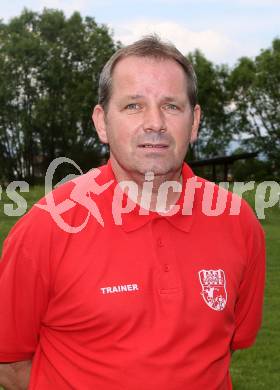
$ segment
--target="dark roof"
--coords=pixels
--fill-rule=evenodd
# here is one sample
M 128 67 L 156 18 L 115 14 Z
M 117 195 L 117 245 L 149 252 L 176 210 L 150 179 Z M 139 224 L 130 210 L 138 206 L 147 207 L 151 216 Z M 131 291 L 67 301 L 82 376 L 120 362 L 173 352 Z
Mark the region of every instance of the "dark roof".
M 245 159 L 252 158 L 257 156 L 259 152 L 252 152 L 250 153 L 245 153 L 228 156 L 220 156 L 207 159 L 200 160 L 188 161 L 189 165 L 194 167 L 194 166 L 215 165 L 228 163 L 232 163 L 237 160 L 241 159 Z

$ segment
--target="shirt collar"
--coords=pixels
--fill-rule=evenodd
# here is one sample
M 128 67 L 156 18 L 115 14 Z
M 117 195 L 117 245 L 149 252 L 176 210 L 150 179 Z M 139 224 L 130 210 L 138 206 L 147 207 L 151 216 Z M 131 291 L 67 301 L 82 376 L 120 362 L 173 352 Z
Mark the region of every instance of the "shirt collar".
M 182 215 L 182 208 L 184 199 L 186 184 L 188 179 L 195 176 L 193 172 L 189 166 L 185 163 L 183 163 L 182 168 L 182 191 L 178 200 L 176 204 L 180 206 L 180 208 L 176 214 L 172 215 L 163 215 L 156 212 L 152 212 L 150 211 L 148 215 L 140 215 L 140 207 L 137 203 L 134 208 L 131 212 L 122 214 L 122 223 L 121 225 L 125 232 L 130 232 L 136 230 L 140 228 L 149 222 L 155 219 L 163 218 L 171 224 L 176 228 L 180 230 L 185 232 L 189 232 L 193 221 L 193 213 L 190 215 Z M 114 174 L 110 160 L 109 160 L 106 166 L 104 166 L 104 179 L 108 182 L 113 179 L 113 183 L 106 192 L 107 194 L 107 199 L 110 200 L 112 206 L 112 201 L 114 194 L 115 188 L 118 184 Z M 124 195 L 124 200 L 126 204 L 127 199 L 127 195 Z

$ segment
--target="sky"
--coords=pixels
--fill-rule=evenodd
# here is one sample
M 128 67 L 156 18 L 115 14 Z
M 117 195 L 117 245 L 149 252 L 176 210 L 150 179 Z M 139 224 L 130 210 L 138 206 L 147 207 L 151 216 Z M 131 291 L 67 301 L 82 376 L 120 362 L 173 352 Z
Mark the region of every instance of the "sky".
M 17 0 L 6 1 L 0 0 L 0 18 L 7 23 L 11 18 L 20 14 L 24 7 L 34 11 L 41 11 L 45 8 L 53 8 L 63 10 L 68 17 L 75 11 L 79 11 L 82 16 L 92 16 L 98 24 L 107 24 L 115 40 L 119 40 L 124 44 L 129 44 L 144 35 L 151 33 L 156 33 L 164 39 L 173 42 L 184 55 L 196 49 L 200 49 L 208 59 L 217 64 L 227 64 L 232 67 L 242 56 L 256 57 L 261 50 L 270 47 L 273 39 L 280 36 L 280 0 L 135 0 L 131 1 L 125 0 Z

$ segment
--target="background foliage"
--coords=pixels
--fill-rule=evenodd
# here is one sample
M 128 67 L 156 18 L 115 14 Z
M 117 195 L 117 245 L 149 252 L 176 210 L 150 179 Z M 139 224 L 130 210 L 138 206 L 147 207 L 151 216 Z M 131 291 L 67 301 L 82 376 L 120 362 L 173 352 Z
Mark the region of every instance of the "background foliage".
M 10 23 L 0 25 L 0 152 L 1 176 L 9 179 L 13 178 L 26 179 L 31 183 L 36 176 L 43 176 L 49 164 L 55 157 L 64 156 L 75 159 L 78 164 L 88 169 L 97 163 L 99 155 L 96 145 L 91 122 L 91 114 L 92 106 L 97 103 L 98 77 L 104 64 L 117 48 L 106 26 L 98 26 L 92 17 L 83 18 L 76 12 L 67 20 L 61 11 L 45 10 L 40 14 L 25 10 L 19 17 L 12 19 Z
M 49 164 L 55 157 L 64 156 L 74 159 L 84 171 L 99 164 L 104 150 L 99 144 L 91 122 L 91 111 L 97 100 L 98 80 L 101 69 L 108 59 L 121 44 L 114 41 L 111 33 L 105 25 L 98 25 L 92 17 L 82 18 L 78 11 L 68 18 L 59 10 L 45 9 L 41 14 L 27 10 L 7 23 L 0 23 L 0 181 L 5 182 L 14 179 L 24 179 L 31 183 L 44 175 Z M 261 151 L 257 172 L 256 163 L 251 160 L 239 163 L 233 173 L 236 179 L 244 170 L 260 179 L 278 177 L 280 172 L 280 39 L 274 39 L 271 47 L 263 51 L 254 59 L 244 57 L 231 69 L 225 65 L 215 65 L 198 50 L 188 54 L 195 67 L 199 83 L 199 100 L 203 112 L 199 141 L 190 148 L 188 158 L 192 160 L 230 154 L 237 142 L 240 151 Z

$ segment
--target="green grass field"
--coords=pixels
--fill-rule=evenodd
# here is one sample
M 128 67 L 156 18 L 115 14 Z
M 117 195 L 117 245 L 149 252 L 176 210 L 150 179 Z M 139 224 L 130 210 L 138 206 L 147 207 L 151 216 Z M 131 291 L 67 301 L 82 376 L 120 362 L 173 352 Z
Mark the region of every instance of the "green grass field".
M 261 221 L 266 232 L 267 248 L 267 281 L 265 297 L 264 318 L 263 325 L 256 342 L 255 346 L 250 349 L 235 352 L 232 359 L 231 369 L 231 373 L 235 390 L 276 390 L 280 388 L 280 300 L 279 292 L 280 288 L 280 210 L 279 205 L 265 211 L 266 216 L 265 220 Z M 4 239 L 12 226 L 16 222 L 17 218 L 4 216 L 4 203 L 12 203 L 3 193 L 0 202 L 0 251 Z M 42 187 L 35 187 L 27 194 L 22 194 L 27 201 L 29 208 L 38 199 L 43 195 L 44 191 Z M 253 206 L 254 193 L 250 192 L 245 197 Z

